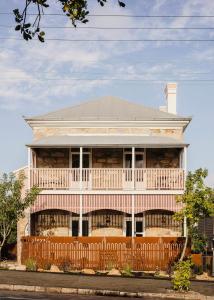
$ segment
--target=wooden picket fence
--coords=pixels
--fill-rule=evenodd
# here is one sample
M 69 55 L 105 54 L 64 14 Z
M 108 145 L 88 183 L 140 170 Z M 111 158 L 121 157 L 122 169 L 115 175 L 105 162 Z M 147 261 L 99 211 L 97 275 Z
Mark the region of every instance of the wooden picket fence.
M 39 267 L 44 267 L 49 264 L 62 265 L 69 265 L 70 269 L 79 270 L 86 268 L 90 268 L 96 270 L 107 270 L 113 268 L 122 269 L 128 267 L 135 271 L 144 271 L 167 270 L 172 263 L 177 260 L 182 250 L 184 239 L 175 237 L 165 237 L 161 238 L 155 237 L 78 237 L 40 237 L 30 236 L 22 238 L 22 254 L 21 259 L 23 264 L 25 264 L 28 258 L 32 258 L 36 261 Z

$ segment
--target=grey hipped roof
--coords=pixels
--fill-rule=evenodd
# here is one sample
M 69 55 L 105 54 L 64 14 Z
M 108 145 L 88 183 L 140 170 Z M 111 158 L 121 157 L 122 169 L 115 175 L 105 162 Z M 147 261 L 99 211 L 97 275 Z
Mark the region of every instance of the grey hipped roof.
M 83 103 L 79 105 L 73 106 L 45 114 L 29 118 L 24 118 L 28 121 L 33 120 L 44 121 L 42 120 L 63 121 L 114 121 L 137 121 L 160 120 L 190 120 L 190 118 L 186 118 L 182 117 L 155 109 L 139 104 L 134 103 L 123 100 L 119 98 L 111 96 L 107 96 L 98 99 Z
M 155 148 L 160 146 L 169 147 L 182 147 L 188 145 L 180 140 L 168 137 L 158 136 L 124 136 L 126 135 L 118 136 L 96 136 L 98 135 L 90 136 L 69 136 L 63 135 L 65 136 L 51 136 L 35 141 L 31 144 L 26 145 L 32 147 L 67 147 L 71 146 L 76 147 L 83 146 L 88 147 L 95 146 L 100 147 L 105 146 L 121 146 L 128 147 L 132 146 L 145 147 Z

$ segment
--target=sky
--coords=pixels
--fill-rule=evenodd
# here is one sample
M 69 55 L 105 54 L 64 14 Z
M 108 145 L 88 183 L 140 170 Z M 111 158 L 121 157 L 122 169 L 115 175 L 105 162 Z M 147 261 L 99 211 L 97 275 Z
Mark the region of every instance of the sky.
M 100 7 L 96 0 L 88 0 L 91 14 L 122 15 L 131 15 L 131 17 L 106 17 L 90 16 L 87 26 L 96 27 L 145 28 L 143 29 L 124 29 L 112 30 L 108 29 L 64 28 L 45 28 L 46 38 L 81 39 L 94 39 L 100 42 L 83 41 L 47 41 L 43 44 L 37 41 L 12 40 L 7 38 L 20 38 L 19 33 L 14 31 L 14 20 L 13 15 L 0 15 L 0 155 L 0 172 L 9 172 L 27 164 L 27 152 L 25 144 L 32 141 L 32 131 L 25 122 L 23 116 L 37 115 L 92 99 L 107 95 L 118 96 L 133 102 L 157 108 L 165 104 L 164 87 L 167 82 L 178 82 L 177 101 L 177 110 L 179 115 L 186 116 L 192 116 L 192 121 L 185 134 L 185 139 L 190 145 L 188 151 L 188 170 L 194 170 L 200 167 L 208 169 L 209 173 L 207 180 L 207 185 L 214 186 L 214 80 L 214 42 L 157 42 L 135 41 L 123 42 L 117 41 L 105 42 L 100 40 L 163 39 L 188 39 L 192 40 L 205 39 L 214 40 L 214 29 L 205 30 L 199 29 L 144 29 L 147 28 L 180 27 L 214 28 L 214 18 L 194 18 L 189 16 L 198 15 L 203 16 L 214 15 L 214 0 L 124 0 L 127 8 L 120 8 L 115 0 L 110 0 L 104 7 Z M 71 23 L 65 16 L 49 16 L 43 16 L 41 26 L 73 27 Z M 0 5 L 0 12 L 11 12 L 15 8 L 23 8 L 24 1 L 16 0 L 1 0 Z M 58 2 L 49 0 L 52 6 L 46 13 L 62 13 Z M 173 17 L 149 18 L 137 18 L 136 15 L 153 16 L 188 16 L 180 18 Z

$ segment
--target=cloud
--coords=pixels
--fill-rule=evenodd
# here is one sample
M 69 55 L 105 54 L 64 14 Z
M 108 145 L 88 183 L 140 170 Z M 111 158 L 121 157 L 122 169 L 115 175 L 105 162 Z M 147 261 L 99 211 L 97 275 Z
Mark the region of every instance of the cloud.
M 67 42 L 47 41 L 44 45 L 35 41 L 27 43 L 23 41 L 3 41 L 0 50 L 0 70 L 2 78 L 0 82 L 0 109 L 25 109 L 28 104 L 28 109 L 36 110 L 43 105 L 50 107 L 55 103 L 68 98 L 75 102 L 75 97 L 79 95 L 87 97 L 88 93 L 107 87 L 111 88 L 113 81 L 100 79 L 105 78 L 146 79 L 197 78 L 198 74 L 206 70 L 207 66 L 198 67 L 193 64 L 203 58 L 208 61 L 212 61 L 213 53 L 212 48 L 208 46 L 205 50 L 201 51 L 201 47 L 196 44 L 187 45 L 156 43 L 146 43 L 96 42 Z M 203 32 L 192 31 L 148 30 L 86 30 L 78 29 L 46 29 L 47 38 L 58 37 L 68 39 L 94 39 L 98 40 L 107 39 L 154 39 L 187 38 L 203 37 Z M 142 18 L 91 17 L 89 23 L 85 26 L 108 27 L 144 27 L 185 26 L 196 25 L 191 18 L 166 18 L 150 19 Z M 140 11 L 149 15 L 174 14 L 167 0 L 154 1 L 152 5 L 148 3 L 144 4 L 127 5 L 125 10 L 116 5 L 113 1 L 108 3 L 103 9 L 95 0 L 90 2 L 90 11 L 94 14 L 136 14 Z M 207 14 L 207 7 L 211 14 L 214 10 L 214 3 L 206 0 L 202 2 L 198 0 L 192 1 L 182 1 L 176 6 L 177 14 L 187 15 L 194 14 Z M 71 26 L 70 22 L 67 18 L 61 17 L 45 16 L 42 22 L 44 26 L 50 25 Z M 206 26 L 211 20 L 197 19 L 198 24 Z M 57 3 L 51 8 L 51 12 L 55 12 L 59 7 Z M 94 79 L 94 81 L 80 80 L 72 81 L 72 78 L 79 79 Z M 16 32 L 8 31 L 9 36 L 16 36 Z M 15 5 L 21 3 L 16 1 Z

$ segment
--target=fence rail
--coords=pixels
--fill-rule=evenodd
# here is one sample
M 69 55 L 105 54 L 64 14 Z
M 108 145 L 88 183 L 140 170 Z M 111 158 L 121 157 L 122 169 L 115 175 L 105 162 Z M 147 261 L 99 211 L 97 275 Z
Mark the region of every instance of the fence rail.
M 145 168 L 135 169 L 133 173 L 131 168 L 122 168 L 86 168 L 82 170 L 82 176 L 80 176 L 80 169 L 68 168 L 30 168 L 30 182 L 31 186 L 35 185 L 43 189 L 62 189 L 77 190 L 81 189 L 88 190 L 129 190 L 133 189 L 138 190 L 184 190 L 184 170 L 180 168 Z M 82 177 L 82 183 L 79 182 Z
M 117 268 L 122 269 L 128 266 L 135 271 L 146 271 L 163 270 L 167 270 L 174 261 L 177 260 L 181 252 L 183 246 L 184 240 L 183 238 L 171 237 L 158 238 L 154 237 L 137 237 L 133 238 L 125 237 L 48 237 L 35 237 L 31 236 L 22 238 L 22 254 L 21 258 L 23 265 L 28 258 L 34 258 L 37 262 L 38 266 L 43 267 L 48 264 L 65 265 L 69 266 L 73 270 L 78 269 L 91 268 L 95 270 L 107 270 L 114 267 Z

